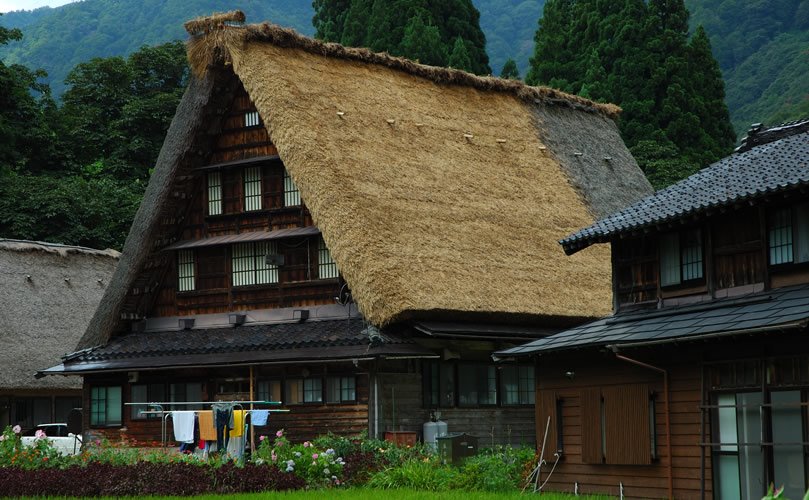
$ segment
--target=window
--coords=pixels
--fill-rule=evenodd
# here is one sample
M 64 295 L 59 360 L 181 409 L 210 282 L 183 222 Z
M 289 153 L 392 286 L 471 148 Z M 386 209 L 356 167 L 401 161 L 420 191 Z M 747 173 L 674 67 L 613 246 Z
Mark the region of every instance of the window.
M 533 365 L 518 365 L 498 366 L 482 363 L 458 363 L 431 361 L 425 361 L 423 365 L 423 403 L 426 408 L 466 407 L 494 405 L 512 406 L 519 405 L 533 405 L 535 400 L 535 381 Z
M 276 244 L 272 242 L 251 243 L 237 244 L 232 247 L 232 280 L 233 286 L 246 286 L 250 285 L 278 283 L 278 265 L 267 265 L 266 260 L 267 254 L 277 254 Z
M 201 402 L 203 395 L 203 383 L 196 382 L 194 383 L 173 383 L 169 384 L 169 402 Z M 193 405 L 185 405 L 177 406 L 178 409 L 193 410 L 198 410 L 203 409 L 203 405 L 199 404 Z
M 261 167 L 248 167 L 244 169 L 244 211 L 250 211 L 261 210 L 262 206 L 261 171 Z
M 288 379 L 286 382 L 286 404 L 319 403 L 323 401 L 322 394 L 322 378 L 314 377 L 316 378 L 294 379 Z
M 320 279 L 333 278 L 337 278 L 339 274 L 339 271 L 336 264 L 331 257 L 330 251 L 322 237 L 320 237 L 318 243 L 318 276 Z
M 535 387 L 534 368 L 531 366 L 504 366 L 501 370 L 501 383 L 502 405 L 529 405 L 534 404 L 535 398 Z
M 288 207 L 301 205 L 301 200 L 299 191 L 293 179 L 285 168 L 283 180 L 284 186 L 284 206 Z
M 790 263 L 799 263 L 809 261 L 809 204 L 805 203 L 793 207 L 781 208 L 770 213 L 768 220 L 768 244 L 769 264 L 776 265 Z
M 260 119 L 258 111 L 252 111 L 245 113 L 244 118 L 244 127 L 252 127 L 260 125 Z
M 153 384 L 139 384 L 131 386 L 131 403 L 161 402 L 166 401 L 165 392 L 165 385 L 162 383 L 157 383 Z M 160 415 L 156 414 L 146 413 L 148 411 L 160 410 L 157 406 L 139 405 L 132 405 L 130 416 L 133 419 L 159 419 Z
M 177 255 L 178 281 L 178 291 L 182 292 L 195 290 L 195 256 L 193 251 L 189 250 L 180 250 Z
M 122 424 L 122 388 L 118 386 L 110 387 L 91 387 L 91 395 L 90 424 L 93 426 L 117 426 Z
M 208 215 L 218 215 L 222 214 L 222 186 L 221 173 L 218 171 L 208 173 L 207 179 L 208 191 Z
M 459 406 L 495 405 L 497 402 L 497 395 L 496 370 L 494 366 L 487 366 L 464 364 L 458 365 L 458 378 L 459 382 L 458 393 L 458 402 Z
M 703 265 L 701 232 L 697 229 L 679 233 L 670 233 L 660 236 L 660 264 L 661 286 L 670 286 L 703 278 Z
M 356 383 L 354 377 L 329 377 L 326 381 L 326 402 L 331 403 L 336 403 L 356 401 Z
M 257 395 L 259 400 L 263 401 L 280 402 L 282 401 L 281 388 L 281 381 L 277 380 L 270 380 L 268 381 L 259 381 L 257 385 Z

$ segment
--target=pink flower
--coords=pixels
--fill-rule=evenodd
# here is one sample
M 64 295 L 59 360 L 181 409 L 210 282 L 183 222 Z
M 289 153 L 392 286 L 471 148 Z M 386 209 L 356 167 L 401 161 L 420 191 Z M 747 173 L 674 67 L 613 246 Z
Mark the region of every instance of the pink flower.
M 38 429 L 35 433 L 35 439 L 43 439 L 47 437 L 45 432 L 41 429 Z
M 20 425 L 15 425 L 12 429 L 15 434 L 20 434 L 22 429 L 21 429 Z
M 260 437 L 260 441 L 264 441 L 266 438 L 266 436 L 265 435 L 261 435 Z
M 271 453 L 271 460 L 274 462 L 278 461 L 277 460 L 277 456 L 274 450 Z
M 276 431 L 276 436 L 280 438 L 281 437 L 283 436 L 283 429 Z
M 311 446 L 311 443 L 307 441 L 306 440 L 303 444 L 304 448 L 309 447 Z
M 317 459 L 319 455 L 317 453 L 313 453 L 315 454 L 312 454 L 312 458 L 313 460 L 317 460 Z
M 6 439 L 5 435 L 0 435 L 0 442 L 4 441 Z

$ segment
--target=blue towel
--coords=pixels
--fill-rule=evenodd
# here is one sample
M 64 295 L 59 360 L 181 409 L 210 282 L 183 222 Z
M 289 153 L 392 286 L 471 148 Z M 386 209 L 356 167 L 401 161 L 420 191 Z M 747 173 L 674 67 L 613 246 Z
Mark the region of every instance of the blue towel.
M 262 426 L 267 425 L 268 418 L 269 412 L 268 410 L 253 410 L 251 414 L 251 418 L 252 424 L 258 426 Z

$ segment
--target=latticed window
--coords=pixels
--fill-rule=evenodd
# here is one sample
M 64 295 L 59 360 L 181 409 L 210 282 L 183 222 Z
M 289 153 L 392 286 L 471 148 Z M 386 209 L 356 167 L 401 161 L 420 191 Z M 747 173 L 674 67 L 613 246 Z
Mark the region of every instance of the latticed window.
M 462 364 L 458 366 L 458 391 L 459 395 L 458 402 L 459 406 L 493 405 L 497 403 L 497 393 L 496 370 L 494 366 L 488 365 L 472 365 Z
M 195 256 L 193 251 L 189 250 L 180 250 L 178 253 L 178 291 L 182 292 L 195 290 Z
M 791 208 L 784 208 L 776 211 L 770 214 L 769 223 L 768 239 L 769 243 L 769 258 L 770 264 L 776 265 L 778 264 L 789 263 L 793 261 L 793 240 Z
M 330 251 L 322 237 L 318 241 L 318 275 L 319 279 L 334 278 L 338 277 L 339 271 L 336 264 L 331 256 Z
M 115 386 L 111 387 L 93 387 L 91 390 L 90 424 L 94 426 L 106 426 L 121 425 L 122 421 L 122 390 L 120 386 Z
M 501 396 L 503 405 L 527 405 L 534 404 L 535 398 L 535 380 L 533 367 L 529 366 L 505 366 L 501 368 L 502 394 Z
M 354 377 L 330 377 L 326 379 L 327 391 L 327 402 L 332 403 L 337 403 L 356 400 L 356 383 Z
M 218 171 L 208 173 L 207 179 L 208 193 L 208 215 L 218 215 L 222 214 L 222 186 L 221 173 Z
M 247 243 L 234 245 L 232 249 L 232 280 L 233 286 L 243 286 L 274 283 L 278 283 L 278 265 L 267 265 L 267 254 L 273 255 L 277 253 L 276 243 L 258 242 L 256 243 Z
M 660 266 L 661 286 L 677 285 L 684 282 L 703 278 L 703 264 L 701 234 L 699 229 L 678 233 L 662 234 L 659 240 L 660 248 Z
M 261 167 L 247 167 L 244 171 L 244 206 L 245 211 L 261 210 L 262 206 L 261 173 Z
M 259 125 L 260 121 L 259 113 L 256 111 L 252 111 L 245 114 L 245 127 L 253 127 Z
M 284 206 L 288 207 L 301 205 L 300 193 L 294 181 L 286 169 L 284 169 Z

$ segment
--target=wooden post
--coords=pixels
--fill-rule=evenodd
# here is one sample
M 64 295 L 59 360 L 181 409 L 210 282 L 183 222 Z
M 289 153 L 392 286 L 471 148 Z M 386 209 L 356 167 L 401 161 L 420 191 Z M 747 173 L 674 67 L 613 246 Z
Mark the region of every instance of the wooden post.
M 250 392 L 250 401 L 254 401 L 255 400 L 254 393 L 254 367 L 251 365 L 249 368 L 250 372 L 249 374 L 250 384 L 249 388 Z M 255 451 L 255 430 L 254 426 L 252 422 L 252 414 L 251 412 L 250 427 L 251 456 Z M 254 404 L 251 402 L 250 405 L 250 410 L 254 410 Z

